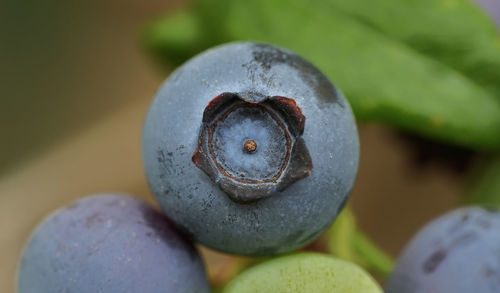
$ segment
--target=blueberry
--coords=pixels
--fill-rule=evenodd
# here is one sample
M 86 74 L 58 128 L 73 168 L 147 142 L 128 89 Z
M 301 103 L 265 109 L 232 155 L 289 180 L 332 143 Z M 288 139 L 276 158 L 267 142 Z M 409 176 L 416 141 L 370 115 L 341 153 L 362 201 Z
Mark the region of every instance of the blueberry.
M 320 71 L 307 61 L 287 50 L 265 44 L 245 43 L 232 43 L 211 49 L 193 58 L 178 69 L 168 78 L 155 97 L 147 115 L 143 132 L 143 154 L 146 174 L 154 195 L 167 215 L 197 241 L 211 248 L 231 253 L 247 255 L 269 255 L 287 252 L 306 245 L 320 235 L 336 217 L 346 201 L 353 185 L 357 171 L 359 151 L 357 131 L 350 107 L 342 95 Z
M 301 253 L 292 255 L 276 258 L 257 265 L 247 270 L 231 281 L 223 291 L 225 293 L 233 293 L 258 292 L 262 293 L 289 292 L 313 292 L 320 293 L 324 292 L 353 293 L 382 293 L 381 288 L 373 278 L 361 268 L 355 264 L 326 255 L 315 253 Z
M 386 293 L 422 293 L 426 292 L 441 293 L 466 293 L 474 292 L 489 293 L 500 292 L 500 212 L 478 207 L 464 207 L 446 214 L 433 221 L 419 231 L 404 249 L 398 260 L 395 268 L 386 285 Z
M 112 194 L 104 194 L 80 200 L 51 214 L 33 233 L 24 250 L 18 272 L 18 293 L 83 292 L 142 292 L 146 293 L 161 292 L 210 292 L 202 262 L 194 247 L 181 236 L 164 216 L 151 207 L 140 201 L 127 196 Z

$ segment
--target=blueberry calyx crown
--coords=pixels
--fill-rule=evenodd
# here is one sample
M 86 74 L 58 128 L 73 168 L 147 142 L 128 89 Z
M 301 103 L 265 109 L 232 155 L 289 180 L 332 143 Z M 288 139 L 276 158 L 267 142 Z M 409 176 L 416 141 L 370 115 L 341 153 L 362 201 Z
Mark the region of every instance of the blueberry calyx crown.
M 192 157 L 192 162 L 207 174 L 231 200 L 240 203 L 249 203 L 270 196 L 275 192 L 284 190 L 293 183 L 310 175 L 313 167 L 311 158 L 302 136 L 306 119 L 301 110 L 294 99 L 278 96 L 269 97 L 254 93 L 222 93 L 210 101 L 204 111 L 197 147 Z

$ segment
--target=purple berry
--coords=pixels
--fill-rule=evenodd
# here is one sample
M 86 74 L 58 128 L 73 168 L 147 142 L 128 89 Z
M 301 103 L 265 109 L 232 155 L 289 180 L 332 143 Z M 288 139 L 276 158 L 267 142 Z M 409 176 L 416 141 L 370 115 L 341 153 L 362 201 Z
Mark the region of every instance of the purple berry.
M 40 224 L 29 240 L 24 250 L 18 272 L 18 293 L 43 293 L 66 292 L 78 293 L 99 292 L 122 293 L 131 292 L 155 293 L 210 292 L 202 262 L 195 248 L 180 235 L 166 217 L 141 201 L 127 196 L 112 194 L 105 194 L 85 198 L 56 211 Z
M 500 293 L 500 212 L 478 207 L 465 207 L 448 213 L 431 222 L 420 231 L 416 235 L 404 249 L 398 260 L 395 268 L 386 285 L 386 293 L 468 293 L 472 292 L 483 293 Z

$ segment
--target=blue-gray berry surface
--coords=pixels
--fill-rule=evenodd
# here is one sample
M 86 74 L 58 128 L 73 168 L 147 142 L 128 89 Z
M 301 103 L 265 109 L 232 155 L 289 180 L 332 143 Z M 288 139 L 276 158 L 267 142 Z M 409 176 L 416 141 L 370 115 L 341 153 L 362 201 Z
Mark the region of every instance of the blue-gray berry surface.
M 448 213 L 431 222 L 415 235 L 398 258 L 396 266 L 386 285 L 386 293 L 491 293 L 500 293 L 500 212 L 493 210 L 476 207 L 465 207 Z
M 353 186 L 357 172 L 359 152 L 358 134 L 350 107 L 342 95 L 322 73 L 306 60 L 287 50 L 269 45 L 250 43 L 231 43 L 208 50 L 191 59 L 171 74 L 156 95 L 147 114 L 143 131 L 143 155 L 146 173 L 152 191 L 166 214 L 192 238 L 208 247 L 229 253 L 260 256 L 284 253 L 307 245 L 320 235 L 334 220 L 344 205 Z
M 18 270 L 18 293 L 87 293 L 91 292 L 116 293 L 181 293 L 210 292 L 202 262 L 194 247 L 179 234 L 165 216 L 143 202 L 128 196 L 113 194 L 104 194 L 85 198 L 56 211 L 40 224 L 31 236 L 24 250 Z

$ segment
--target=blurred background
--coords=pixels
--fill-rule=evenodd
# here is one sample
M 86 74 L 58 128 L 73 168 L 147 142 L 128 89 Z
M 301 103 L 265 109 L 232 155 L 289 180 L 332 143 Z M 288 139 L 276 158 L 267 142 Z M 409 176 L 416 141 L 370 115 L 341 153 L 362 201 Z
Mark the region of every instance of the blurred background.
M 69 1 L 57 0 L 34 1 L 0 0 L 0 282 L 0 292 L 13 292 L 16 266 L 22 247 L 30 232 L 43 217 L 56 208 L 88 194 L 112 191 L 127 192 L 153 203 L 142 168 L 140 142 L 142 122 L 152 97 L 173 66 L 159 66 L 141 43 L 141 32 L 150 21 L 186 5 L 182 1 L 152 0 L 104 0 Z M 413 233 L 428 220 L 459 204 L 471 174 L 481 157 L 474 150 L 445 146 L 407 134 L 381 123 L 362 122 L 359 126 L 361 145 L 361 160 L 358 178 L 350 202 L 360 228 L 391 256 L 395 256 Z M 210 274 L 216 274 L 221 263 L 228 261 L 228 257 L 203 249 Z M 491 16 L 500 24 L 500 0 L 478 0 Z

